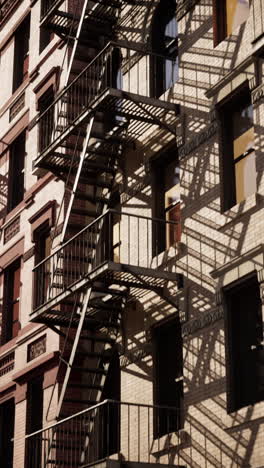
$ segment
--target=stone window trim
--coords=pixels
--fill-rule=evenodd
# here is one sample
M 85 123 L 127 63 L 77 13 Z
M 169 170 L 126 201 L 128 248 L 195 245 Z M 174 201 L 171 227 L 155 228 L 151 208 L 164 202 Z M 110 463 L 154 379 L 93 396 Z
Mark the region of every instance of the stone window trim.
M 28 138 L 28 133 L 27 129 L 29 120 L 29 109 L 21 117 L 8 131 L 1 139 L 4 144 L 4 151 L 1 153 L 0 158 L 3 157 L 5 158 L 5 162 L 9 164 L 11 160 L 11 156 L 12 146 L 16 139 L 25 132 L 25 146 Z M 26 194 L 24 193 L 23 201 L 21 201 L 8 212 L 6 212 L 0 221 L 0 228 L 3 228 L 6 222 L 9 222 L 21 210 L 21 205 L 23 205 Z M 24 155 L 25 159 L 27 155 L 26 150 Z
M 247 81 L 249 82 L 249 86 L 251 90 L 256 86 L 259 80 L 259 57 L 249 56 L 229 72 L 224 75 L 222 79 L 215 84 L 205 92 L 205 96 L 209 99 L 213 98 L 214 102 L 214 106 L 218 104 L 232 93 L 236 91 L 237 88 Z
M 51 228 L 54 226 L 55 222 L 56 204 L 56 200 L 53 200 L 48 202 L 30 218 L 29 217 L 29 222 L 31 225 L 31 241 L 34 242 L 36 241 L 36 237 L 37 231 L 44 223 L 47 223 L 48 227 Z
M 20 257 L 21 257 L 21 261 L 24 251 L 24 237 L 21 238 L 21 239 L 16 242 L 16 243 L 0 256 L 0 266 L 1 264 L 0 274 L 2 273 L 4 269 L 8 267 L 10 265 Z M 21 264 L 22 268 L 23 264 Z
M 37 193 L 46 185 L 51 181 L 55 179 L 55 176 L 50 172 L 41 178 L 25 193 L 23 201 L 9 213 L 8 213 L 6 217 L 1 220 L 0 221 L 0 229 L 4 229 L 8 224 L 26 208 L 30 206 L 34 202 L 34 198 L 36 194 Z
M 24 19 L 27 17 L 31 10 L 30 6 L 29 8 L 28 6 L 26 9 L 20 17 L 13 26 L 9 29 L 7 34 L 5 35 L 3 40 L 0 44 L 0 50 L 1 50 L 6 47 L 7 43 L 13 38 L 14 34 L 19 26 L 23 23 Z
M 1 140 L 4 141 L 6 145 L 10 145 L 19 135 L 21 133 L 28 127 L 29 119 L 29 110 L 27 110 L 24 114 L 8 131 L 2 138 L 1 136 Z
M 40 99 L 48 89 L 52 87 L 55 95 L 56 92 L 58 88 L 59 82 L 59 73 L 60 69 L 58 66 L 54 67 L 53 67 L 50 71 L 40 82 L 33 90 L 36 96 L 36 110 L 39 111 L 39 101 Z
M 241 272 L 245 267 L 246 262 L 247 263 L 251 261 L 252 265 L 248 272 L 254 271 L 253 265 L 255 261 L 254 258 L 262 254 L 264 262 L 264 244 L 260 243 L 259 245 L 250 250 L 235 257 L 220 267 L 210 272 L 211 277 L 220 281 L 222 286 L 228 286 L 232 281 L 237 280 L 242 276 Z M 260 283 L 263 282 L 264 284 L 264 264 L 263 269 L 259 268 L 260 267 L 256 268 Z M 257 266 L 257 260 L 256 263 Z M 219 292 L 219 290 L 216 291 Z
M 44 383 L 43 388 L 46 388 L 54 383 L 56 376 L 56 372 L 51 372 L 55 368 L 57 372 L 57 368 L 59 361 L 59 351 L 55 351 L 44 355 L 40 357 L 33 361 L 31 361 L 24 366 L 24 368 L 12 375 L 13 380 L 17 385 L 19 387 L 24 385 L 31 379 L 39 375 L 47 373 L 48 374 L 46 380 L 44 377 Z M 50 378 L 52 374 L 52 379 Z

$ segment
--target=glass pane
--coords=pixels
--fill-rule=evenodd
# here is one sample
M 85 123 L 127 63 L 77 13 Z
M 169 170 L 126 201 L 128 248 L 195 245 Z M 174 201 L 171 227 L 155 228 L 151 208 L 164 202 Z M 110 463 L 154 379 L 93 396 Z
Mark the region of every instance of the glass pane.
M 174 60 L 165 60 L 165 84 L 166 90 L 172 87 L 174 83 L 178 80 L 179 76 L 179 72 L 178 57 Z
M 246 199 L 250 195 L 256 192 L 256 171 L 255 152 L 252 152 L 246 157 L 241 160 L 235 164 L 236 191 L 236 202 L 238 203 Z
M 169 40 L 173 40 L 177 37 L 178 33 L 178 26 L 175 15 L 167 24 L 165 30 L 165 36 L 166 46 L 170 44 L 167 43 L 171 41 Z
M 240 136 L 234 140 L 233 145 L 233 151 L 234 159 L 235 159 L 242 155 L 247 151 L 252 148 L 254 148 L 254 127 L 252 127 Z
M 233 115 L 232 119 L 233 123 L 233 132 L 234 138 L 237 138 L 248 130 L 253 126 L 253 107 L 249 99 L 247 99 L 247 101 L 242 103 L 242 104 L 233 111 Z
M 236 28 L 247 20 L 249 15 L 249 0 L 226 0 L 226 9 L 227 31 L 227 35 L 229 35 L 236 30 Z

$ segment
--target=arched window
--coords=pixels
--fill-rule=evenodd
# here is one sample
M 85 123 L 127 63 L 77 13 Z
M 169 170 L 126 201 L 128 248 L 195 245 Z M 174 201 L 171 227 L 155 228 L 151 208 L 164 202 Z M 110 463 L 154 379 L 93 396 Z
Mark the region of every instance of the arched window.
M 152 22 L 150 46 L 153 53 L 150 62 L 150 74 L 151 78 L 150 89 L 150 96 L 156 98 L 160 96 L 176 82 L 178 78 L 178 25 L 176 19 L 176 0 L 161 0 L 155 11 Z

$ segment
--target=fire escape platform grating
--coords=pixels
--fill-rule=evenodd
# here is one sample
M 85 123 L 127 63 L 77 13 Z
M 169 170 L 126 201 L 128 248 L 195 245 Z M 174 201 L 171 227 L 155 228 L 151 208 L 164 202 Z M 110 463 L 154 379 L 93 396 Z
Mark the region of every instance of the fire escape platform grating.
M 107 295 L 107 289 L 114 285 L 119 288 L 130 287 L 130 296 L 137 297 L 141 297 L 149 291 L 160 291 L 170 282 L 177 283 L 180 276 L 176 273 L 161 270 L 123 264 L 110 261 L 107 261 L 94 270 L 65 288 L 61 285 L 61 292 L 51 299 L 40 306 L 31 313 L 31 321 L 36 322 L 50 321 L 55 316 L 61 316 L 62 312 L 54 309 L 59 305 L 73 294 L 87 287 L 91 286 L 96 281 L 102 281 L 105 285 L 105 292 Z
M 97 99 L 91 102 L 90 106 L 81 111 L 77 119 L 68 125 L 60 134 L 46 149 L 42 151 L 33 163 L 33 168 L 41 167 L 45 168 L 49 168 L 49 164 L 54 165 L 54 160 L 53 153 L 65 140 L 69 136 L 75 131 L 78 126 L 87 121 L 90 116 L 95 112 L 110 112 L 115 113 L 116 117 L 121 119 L 120 124 L 124 118 L 129 121 L 128 132 L 128 140 L 140 135 L 146 131 L 149 126 L 156 125 L 162 125 L 164 119 L 170 117 L 177 118 L 179 108 L 177 104 L 170 103 L 165 101 L 135 94 L 112 88 L 107 88 Z M 63 160 L 63 152 L 60 159 Z M 138 128 L 140 122 L 140 127 Z

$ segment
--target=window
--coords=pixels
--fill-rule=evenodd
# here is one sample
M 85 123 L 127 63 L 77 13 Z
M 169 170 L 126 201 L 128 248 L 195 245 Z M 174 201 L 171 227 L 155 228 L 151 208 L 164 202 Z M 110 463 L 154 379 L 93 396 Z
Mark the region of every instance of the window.
M 50 255 L 51 251 L 51 245 L 50 228 L 48 220 L 47 222 L 43 223 L 39 228 L 34 231 L 35 249 L 35 263 L 36 265 Z
M 118 352 L 114 351 L 110 361 L 107 375 L 101 397 L 101 401 L 109 400 L 108 404 L 102 406 L 100 411 L 102 416 L 100 419 L 100 432 L 101 436 L 98 441 L 99 457 L 97 457 L 102 459 L 107 457 L 120 451 L 120 405 L 117 403 L 120 401 L 121 391 L 121 378 L 120 361 Z
M 181 326 L 178 318 L 153 328 L 152 336 L 153 346 L 153 355 L 154 401 L 154 405 L 169 407 L 169 409 L 165 408 L 157 409 L 154 413 L 154 435 L 157 437 L 176 431 L 183 427 L 183 356 L 182 345 Z
M 42 375 L 35 378 L 28 382 L 27 395 L 27 404 L 26 427 L 26 434 L 30 434 L 42 429 L 43 423 L 43 377 Z M 27 454 L 30 450 L 30 445 L 26 446 L 26 458 L 25 462 L 26 468 L 33 468 L 41 466 L 41 438 L 34 440 L 34 457 L 28 457 Z M 28 444 L 30 444 L 30 439 L 27 440 Z
M 39 228 L 34 231 L 35 251 L 35 266 L 51 254 L 51 246 L 52 242 L 50 234 L 50 228 L 48 220 L 47 222 L 43 223 Z M 37 269 L 35 276 L 35 306 L 37 306 L 45 301 L 47 290 L 48 290 L 50 275 L 48 270 L 43 271 L 42 269 Z
M 20 327 L 19 318 L 20 285 L 20 258 L 4 270 L 4 288 L 3 311 L 3 319 L 2 326 L 1 345 L 2 345 L 17 336 Z
M 264 351 L 261 345 L 263 338 L 263 329 L 259 285 L 257 279 L 257 275 L 253 275 L 242 281 L 236 283 L 229 287 L 225 288 L 224 292 L 226 305 L 227 335 L 228 350 L 227 351 L 227 383 L 228 389 L 227 393 L 228 407 L 228 411 L 231 412 L 264 399 L 263 365 Z
M 40 29 L 40 36 L 39 49 L 39 53 L 41 54 L 43 50 L 47 47 L 53 38 L 54 37 L 54 33 L 50 30 L 45 27 L 41 26 Z
M 45 26 L 40 26 L 40 36 L 39 49 L 39 53 L 40 53 L 46 48 L 53 38 L 54 37 L 54 33 L 52 30 Z M 41 0 L 41 19 L 44 15 L 45 17 L 45 10 L 47 9 L 46 0 Z
M 44 94 L 39 98 L 38 103 L 38 109 L 40 114 L 44 113 L 48 108 L 50 108 L 40 120 L 39 125 L 39 151 L 43 150 L 49 145 L 51 141 L 54 124 L 54 107 L 50 107 L 54 100 L 54 93 L 53 86 L 50 86 Z
M 13 209 L 23 200 L 24 196 L 24 177 L 25 155 L 25 138 L 26 134 L 23 131 L 10 146 L 9 172 L 8 183 L 8 195 L 7 208 L 9 213 Z
M 152 97 L 158 98 L 160 96 L 176 82 L 178 78 L 178 27 L 176 19 L 176 2 L 173 0 L 163 0 L 157 7 L 155 11 L 152 23 L 151 42 L 151 48 L 153 55 L 151 58 L 150 69 L 150 73 L 152 77 L 150 93 Z
M 163 154 L 157 159 L 152 162 L 152 192 L 154 196 L 153 199 L 153 217 L 162 220 L 170 221 L 175 224 L 167 224 L 165 230 L 165 224 L 153 221 L 153 255 L 162 252 L 180 240 L 181 236 L 180 211 L 180 197 L 179 174 L 179 170 L 177 153 L 177 149 L 174 147 Z
M 15 408 L 14 399 L 11 399 L 0 405 L 0 454 L 1 466 L 8 468 L 13 468 L 13 444 L 14 430 Z
M 248 19 L 249 15 L 249 0 L 214 0 L 213 14 L 214 20 L 214 44 L 215 46 L 223 40 L 228 36 L 235 32 L 236 29 Z
M 224 191 L 223 204 L 223 209 L 225 210 L 244 200 L 250 195 L 256 192 L 256 167 L 254 147 L 253 107 L 250 98 L 248 89 L 241 91 L 229 102 L 221 108 L 220 113 L 222 125 L 223 147 L 223 187 Z
M 28 76 L 29 60 L 29 48 L 30 26 L 30 16 L 28 16 L 22 23 L 18 28 L 15 33 L 14 56 L 14 62 L 13 85 L 13 92 L 19 87 Z

